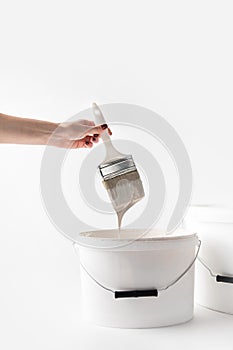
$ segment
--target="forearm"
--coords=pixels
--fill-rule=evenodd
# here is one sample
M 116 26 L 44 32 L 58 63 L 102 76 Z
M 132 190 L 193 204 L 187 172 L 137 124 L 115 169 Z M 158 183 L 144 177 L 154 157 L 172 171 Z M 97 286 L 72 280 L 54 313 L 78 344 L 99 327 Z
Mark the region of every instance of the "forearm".
M 58 125 L 57 123 L 53 123 L 45 121 L 38 120 L 25 118 L 21 118 L 5 115 L 0 113 L 0 143 L 11 144 L 28 144 L 43 145 L 47 144 L 49 138 Z

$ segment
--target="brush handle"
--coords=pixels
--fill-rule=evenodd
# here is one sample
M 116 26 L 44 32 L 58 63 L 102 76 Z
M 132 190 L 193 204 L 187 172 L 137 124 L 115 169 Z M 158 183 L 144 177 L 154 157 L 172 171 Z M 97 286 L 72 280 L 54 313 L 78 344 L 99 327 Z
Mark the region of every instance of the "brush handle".
M 124 155 L 117 151 L 114 147 L 111 141 L 111 139 L 108 133 L 108 129 L 106 129 L 101 135 L 101 137 L 103 141 L 105 146 L 106 152 L 105 162 L 118 158 L 122 158 Z M 96 124 L 107 124 L 103 115 L 99 107 L 96 103 L 93 103 L 92 106 L 92 110 L 95 118 Z

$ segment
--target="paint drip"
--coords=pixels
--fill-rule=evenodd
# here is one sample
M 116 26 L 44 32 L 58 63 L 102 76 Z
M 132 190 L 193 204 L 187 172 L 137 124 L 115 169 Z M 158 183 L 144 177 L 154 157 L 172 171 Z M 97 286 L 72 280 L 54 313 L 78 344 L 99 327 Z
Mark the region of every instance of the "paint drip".
M 130 208 L 142 199 L 145 195 L 140 177 L 137 171 L 134 171 L 118 176 L 107 181 L 103 181 L 114 209 L 116 211 L 118 222 L 119 235 L 122 224 L 122 221 L 125 214 Z

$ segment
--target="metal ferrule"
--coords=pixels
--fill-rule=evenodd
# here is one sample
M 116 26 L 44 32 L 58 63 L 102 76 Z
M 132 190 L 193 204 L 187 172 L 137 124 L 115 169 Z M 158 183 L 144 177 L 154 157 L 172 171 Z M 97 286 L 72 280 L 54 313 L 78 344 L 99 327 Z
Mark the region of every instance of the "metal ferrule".
M 135 164 L 131 155 L 129 155 L 124 157 L 107 162 L 102 164 L 98 166 L 101 175 L 105 181 L 106 180 L 111 179 L 120 175 L 136 170 L 136 168 Z

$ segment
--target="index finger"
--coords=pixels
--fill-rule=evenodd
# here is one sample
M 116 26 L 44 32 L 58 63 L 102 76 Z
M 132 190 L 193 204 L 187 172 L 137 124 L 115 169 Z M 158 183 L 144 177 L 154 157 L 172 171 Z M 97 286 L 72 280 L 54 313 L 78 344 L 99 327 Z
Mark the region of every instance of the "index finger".
M 84 134 L 84 136 L 89 135 L 98 134 L 102 134 L 107 128 L 108 130 L 108 126 L 107 124 L 103 124 L 101 125 L 97 125 L 93 127 L 88 129 Z

